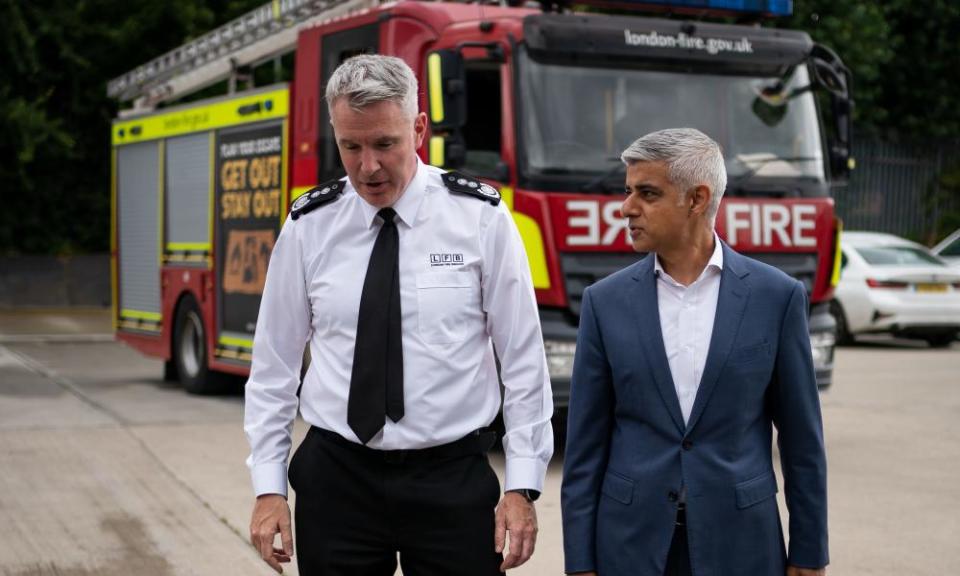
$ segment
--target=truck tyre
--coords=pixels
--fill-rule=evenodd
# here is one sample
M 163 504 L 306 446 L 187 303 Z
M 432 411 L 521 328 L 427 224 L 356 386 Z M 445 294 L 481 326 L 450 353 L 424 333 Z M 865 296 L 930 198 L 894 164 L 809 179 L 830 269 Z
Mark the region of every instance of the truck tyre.
M 855 341 L 849 330 L 843 309 L 837 300 L 830 301 L 830 312 L 834 319 L 836 324 L 836 341 L 838 345 L 850 345 Z
M 177 369 L 175 361 L 173 359 L 164 362 L 163 381 L 174 382 L 179 380 L 179 377 L 177 373 Z
M 192 297 L 187 296 L 178 308 L 174 325 L 173 349 L 172 354 L 175 367 L 181 383 L 186 391 L 192 394 L 207 395 L 221 392 L 224 388 L 225 376 L 209 370 L 207 359 L 205 326 L 198 306 Z
M 957 335 L 954 333 L 942 333 L 940 334 L 932 335 L 925 338 L 925 339 L 931 348 L 949 348 Z

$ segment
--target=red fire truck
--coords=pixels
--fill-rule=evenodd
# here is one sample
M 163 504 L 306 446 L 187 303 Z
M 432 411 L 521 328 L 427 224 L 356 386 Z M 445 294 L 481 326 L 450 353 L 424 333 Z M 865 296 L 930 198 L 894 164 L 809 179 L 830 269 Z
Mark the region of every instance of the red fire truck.
M 359 53 L 384 53 L 404 58 L 420 79 L 420 105 L 430 119 L 429 136 L 419 153 L 425 162 L 477 175 L 499 189 L 523 237 L 535 286 L 557 406 L 566 405 L 582 291 L 587 285 L 635 261 L 619 209 L 624 178 L 619 153 L 638 136 L 660 128 L 687 126 L 699 128 L 723 145 L 730 180 L 717 222 L 720 235 L 736 250 L 780 268 L 803 282 L 809 293 L 811 341 L 820 387 L 831 384 L 835 327 L 828 310 L 838 272 L 838 233 L 830 190 L 848 174 L 850 132 L 850 74 L 838 57 L 800 31 L 703 22 L 704 14 L 727 15 L 741 3 L 740 20 L 789 13 L 790 0 L 681 0 L 643 3 L 634 7 L 671 9 L 675 14 L 646 17 L 570 11 L 554 4 L 539 8 L 407 0 L 382 5 L 374 0 L 275 1 L 109 83 L 109 94 L 135 104 L 113 123 L 113 279 L 117 338 L 146 353 L 165 359 L 169 377 L 177 376 L 191 392 L 211 392 L 221 387 L 221 373 L 247 373 L 260 295 L 271 248 L 291 202 L 314 185 L 343 174 L 322 94 L 326 79 L 342 60 Z M 292 83 L 236 91 L 238 74 L 293 50 L 296 59 Z M 161 109 L 156 107 L 227 78 L 230 95 Z

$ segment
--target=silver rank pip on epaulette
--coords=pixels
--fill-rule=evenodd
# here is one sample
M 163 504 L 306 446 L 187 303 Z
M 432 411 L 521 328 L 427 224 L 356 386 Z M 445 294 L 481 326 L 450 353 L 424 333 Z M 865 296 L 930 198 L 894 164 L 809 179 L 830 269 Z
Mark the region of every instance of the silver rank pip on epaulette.
M 472 196 L 490 202 L 493 206 L 497 206 L 501 199 L 499 192 L 491 186 L 466 175 L 451 171 L 443 174 L 442 179 L 446 187 L 452 192 Z
M 295 221 L 301 216 L 319 207 L 334 201 L 339 198 L 343 191 L 345 183 L 339 180 L 332 180 L 319 185 L 309 190 L 299 197 L 292 205 L 290 215 Z

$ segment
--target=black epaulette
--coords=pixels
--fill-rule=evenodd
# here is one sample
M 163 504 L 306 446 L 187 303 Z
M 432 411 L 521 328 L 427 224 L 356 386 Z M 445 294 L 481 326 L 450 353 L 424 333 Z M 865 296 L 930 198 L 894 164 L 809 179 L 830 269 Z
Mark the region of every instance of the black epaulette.
M 342 180 L 332 180 L 315 187 L 309 190 L 299 197 L 292 205 L 290 214 L 294 221 L 301 216 L 319 207 L 336 200 L 342 194 L 345 184 Z
M 499 192 L 491 186 L 475 179 L 453 171 L 442 174 L 442 179 L 445 186 L 452 192 L 469 195 L 489 202 L 494 206 L 498 205 L 501 199 Z

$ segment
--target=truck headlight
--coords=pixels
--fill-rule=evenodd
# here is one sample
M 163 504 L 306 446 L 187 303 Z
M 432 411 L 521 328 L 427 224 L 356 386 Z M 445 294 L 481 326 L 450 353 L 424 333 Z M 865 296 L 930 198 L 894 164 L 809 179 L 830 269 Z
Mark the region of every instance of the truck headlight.
M 815 332 L 810 334 L 810 338 L 813 361 L 815 369 L 820 370 L 829 367 L 833 361 L 834 351 L 836 340 L 834 333 L 826 330 L 821 332 Z
M 572 375 L 574 357 L 576 348 L 576 343 L 572 341 L 568 341 L 546 340 L 544 343 L 547 361 L 549 375 L 551 379 L 570 379 Z

